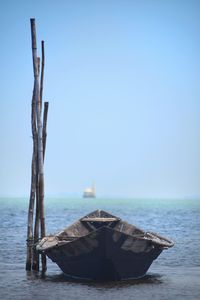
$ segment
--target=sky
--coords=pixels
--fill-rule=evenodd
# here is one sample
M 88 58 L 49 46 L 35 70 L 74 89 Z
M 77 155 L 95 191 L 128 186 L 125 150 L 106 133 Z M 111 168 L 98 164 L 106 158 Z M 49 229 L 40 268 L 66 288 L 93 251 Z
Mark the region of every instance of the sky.
M 28 196 L 30 189 L 32 146 L 31 119 L 31 101 L 33 85 L 33 75 L 31 45 L 30 18 L 36 18 L 38 49 L 42 38 L 45 42 L 45 64 L 44 100 L 49 102 L 48 131 L 45 164 L 45 193 L 50 196 L 81 196 L 84 188 L 95 182 L 98 197 L 167 198 L 200 197 L 200 191 L 200 83 L 200 1 L 192 0 L 117 0 L 113 1 L 79 0 L 40 0 L 20 0 L 16 1 L 0 0 L 1 71 L 0 76 L 1 87 L 0 92 L 0 196 Z

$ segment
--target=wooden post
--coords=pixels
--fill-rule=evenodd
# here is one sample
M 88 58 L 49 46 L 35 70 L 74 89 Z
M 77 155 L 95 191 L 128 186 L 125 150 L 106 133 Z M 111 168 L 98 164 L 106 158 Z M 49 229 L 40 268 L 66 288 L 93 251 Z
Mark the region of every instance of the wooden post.
M 32 101 L 32 105 L 31 120 L 32 127 L 33 147 L 32 163 L 31 182 L 31 187 L 29 203 L 28 218 L 27 239 L 27 253 L 26 266 L 26 270 L 31 270 L 32 262 L 32 258 L 33 238 L 33 219 L 34 211 L 35 197 L 36 189 L 37 167 L 36 163 L 37 159 L 37 138 L 36 117 L 36 113 L 35 92 L 35 87 L 33 91 Z
M 38 242 L 39 238 L 40 221 L 40 217 L 39 192 L 39 187 L 38 162 L 38 156 L 36 156 L 36 195 L 36 209 L 35 216 L 34 235 L 34 246 Z M 35 246 L 34 247 L 33 245 L 32 260 L 32 270 L 39 271 L 39 259 L 40 255 L 39 254 L 36 250 Z M 38 56 L 37 59 L 38 74 L 40 74 L 40 59 Z M 37 150 L 36 151 L 37 153 Z
M 36 160 L 36 196 L 36 206 L 35 217 L 34 234 L 34 246 L 39 240 L 39 236 L 40 236 L 39 232 L 40 226 L 40 215 L 39 194 L 39 190 L 38 173 L 38 161 L 36 157 Z M 33 248 L 32 269 L 33 270 L 38 271 L 39 269 L 39 254 L 36 250 L 35 245 Z
M 46 128 L 47 126 L 47 122 L 48 110 L 49 102 L 44 102 L 44 107 L 43 122 L 43 159 L 45 158 L 46 142 L 47 132 Z
M 39 206 L 40 208 L 39 201 L 39 192 L 38 179 L 38 175 L 36 179 L 37 180 L 36 187 L 36 208 L 35 217 L 34 234 L 34 245 L 39 241 L 39 237 L 40 221 L 40 215 Z M 39 271 L 39 254 L 36 250 L 35 246 L 33 247 L 32 260 L 32 270 Z
M 42 57 L 41 70 L 40 85 L 40 113 L 42 112 L 42 108 L 43 96 L 43 89 L 44 73 L 45 57 L 44 45 L 44 41 L 41 41 L 41 45 Z
M 29 203 L 27 234 L 27 249 L 26 270 L 39 270 L 39 255 L 36 250 L 35 245 L 39 239 L 44 237 L 46 233 L 45 226 L 44 203 L 44 161 L 46 145 L 46 133 L 48 110 L 48 102 L 45 102 L 44 106 L 43 123 L 42 120 L 42 105 L 43 91 L 44 69 L 45 58 L 44 51 L 44 40 L 41 44 L 42 50 L 41 73 L 41 78 L 40 75 L 40 59 L 37 55 L 36 30 L 35 23 L 35 19 L 30 19 L 31 25 L 32 54 L 33 62 L 34 82 L 34 86 L 32 100 L 32 109 L 31 118 L 33 141 L 32 169 L 31 176 L 31 187 Z M 46 254 L 41 254 L 42 267 L 42 271 L 46 272 Z M 35 216 L 34 235 L 33 232 L 33 220 L 34 214 L 35 198 L 36 200 L 36 207 Z
M 43 140 L 43 160 L 44 162 L 45 155 L 46 145 L 47 129 L 46 130 L 47 126 L 47 121 L 48 111 L 48 107 L 49 103 L 47 102 L 45 102 L 44 105 L 43 123 L 43 130 L 42 134 Z M 46 255 L 44 254 L 41 255 L 42 269 L 44 273 L 46 270 L 45 265 L 46 267 Z M 41 232 L 42 230 L 42 225 L 41 227 Z
M 43 156 L 43 144 L 42 131 L 43 133 L 41 116 L 40 103 L 40 92 L 39 75 L 38 71 L 37 54 L 36 33 L 35 23 L 35 19 L 31 19 L 31 27 L 32 49 L 33 64 L 34 78 L 35 93 L 36 107 L 36 113 L 37 125 L 38 133 L 37 138 L 38 146 L 37 150 L 38 160 L 38 171 L 39 193 L 40 218 L 41 232 L 41 238 L 45 237 L 46 232 L 45 227 L 44 204 L 44 177 Z M 46 259 L 42 259 L 42 271 L 46 271 Z

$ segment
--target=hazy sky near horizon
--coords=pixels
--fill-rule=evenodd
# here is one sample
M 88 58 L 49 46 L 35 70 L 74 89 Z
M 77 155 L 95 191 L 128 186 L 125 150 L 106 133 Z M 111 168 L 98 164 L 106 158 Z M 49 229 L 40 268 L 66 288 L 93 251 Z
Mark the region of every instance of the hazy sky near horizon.
M 95 1 L 95 0 L 22 1 L 0 0 L 1 50 L 0 133 L 0 195 L 29 195 L 30 183 L 32 147 L 31 128 L 31 102 L 33 82 L 32 59 L 30 33 L 30 17 L 36 17 L 38 48 L 41 40 L 45 39 L 46 61 L 44 91 L 44 100 L 49 101 L 48 133 L 45 166 L 45 189 L 47 195 L 81 195 L 84 188 L 96 181 L 98 196 L 152 197 L 195 197 L 200 195 L 200 54 L 200 1 L 190 0 L 136 0 Z

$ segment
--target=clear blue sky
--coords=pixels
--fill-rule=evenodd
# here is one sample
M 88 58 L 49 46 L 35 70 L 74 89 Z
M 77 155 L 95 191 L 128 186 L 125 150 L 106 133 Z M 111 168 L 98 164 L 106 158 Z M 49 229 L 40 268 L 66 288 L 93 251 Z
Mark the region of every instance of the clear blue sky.
M 19 1 L 1 0 L 0 5 L 1 46 L 0 135 L 1 142 L 0 153 L 0 195 L 29 195 L 30 182 L 32 146 L 30 117 L 33 80 L 29 18 L 36 17 L 38 42 L 44 38 L 46 49 L 46 62 L 44 92 L 44 99 L 50 102 L 49 112 L 47 148 L 45 166 L 46 195 L 81 195 L 83 189 L 94 181 L 96 182 L 98 195 L 134 197 L 195 197 L 200 195 L 200 1 L 188 0 L 136 0 L 120 0 L 110 1 L 98 0 Z

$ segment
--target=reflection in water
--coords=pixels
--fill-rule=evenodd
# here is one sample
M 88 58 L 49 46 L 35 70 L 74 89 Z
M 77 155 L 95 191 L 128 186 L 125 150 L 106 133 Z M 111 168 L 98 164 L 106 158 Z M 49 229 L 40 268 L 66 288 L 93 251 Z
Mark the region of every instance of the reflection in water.
M 30 280 L 36 280 L 40 279 L 47 282 L 59 282 L 57 283 L 63 282 L 80 285 L 84 285 L 89 287 L 102 288 L 115 288 L 113 289 L 127 287 L 135 285 L 144 284 L 159 284 L 163 283 L 161 274 L 153 273 L 146 274 L 143 278 L 138 279 L 134 279 L 117 281 L 93 281 L 77 279 L 70 278 L 66 276 L 62 273 L 58 274 L 45 274 L 41 272 L 32 272 L 28 271 L 27 274 L 27 279 Z

